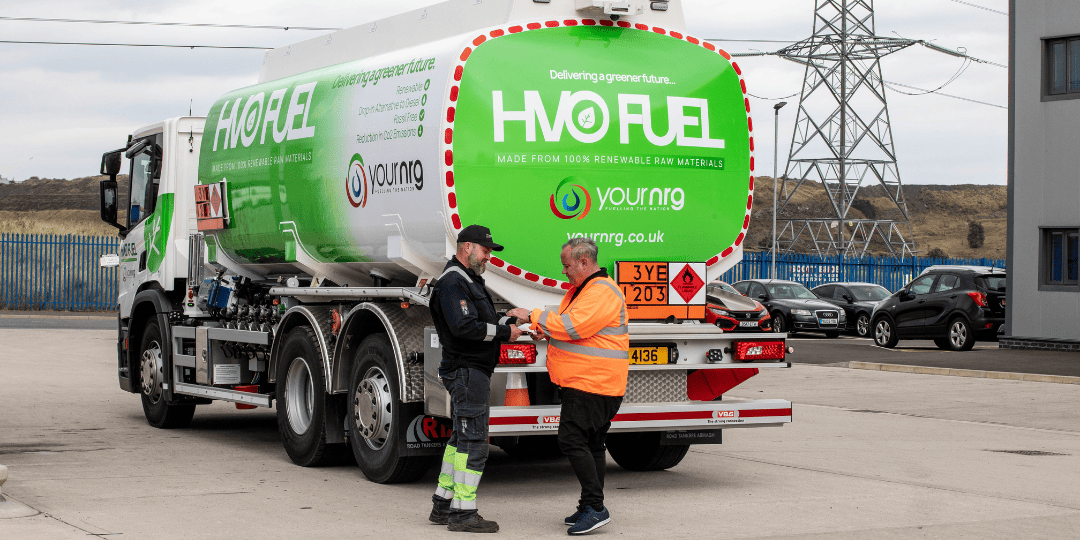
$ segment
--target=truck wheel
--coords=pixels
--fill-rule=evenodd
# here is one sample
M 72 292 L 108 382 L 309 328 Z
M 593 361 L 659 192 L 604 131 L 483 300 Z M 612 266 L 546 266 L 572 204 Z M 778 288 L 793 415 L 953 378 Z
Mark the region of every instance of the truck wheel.
M 406 456 L 404 432 L 408 429 L 410 420 L 423 413 L 422 403 L 403 403 L 400 399 L 400 386 L 393 349 L 386 334 L 373 334 L 364 339 L 357 350 L 349 389 L 346 422 L 352 451 L 363 474 L 371 481 L 382 484 L 412 482 L 423 476 L 439 456 Z
M 314 331 L 310 327 L 300 326 L 292 330 L 284 337 L 277 365 L 276 403 L 278 428 L 287 454 L 295 464 L 307 467 L 316 466 L 335 461 L 342 446 L 327 443 L 325 424 L 326 420 L 326 409 L 325 376 L 322 357 Z
M 688 452 L 689 445 L 660 445 L 660 432 L 641 432 L 639 433 L 618 433 L 609 435 L 607 441 L 608 452 L 616 463 L 623 468 L 632 471 L 649 471 L 669 469 L 679 464 Z
M 145 416 L 149 424 L 154 427 L 165 429 L 186 427 L 190 424 L 195 410 L 195 404 L 168 403 L 163 397 L 163 387 L 165 374 L 164 361 L 165 350 L 163 346 L 166 342 L 157 319 L 154 315 L 143 330 L 137 351 L 139 363 L 140 375 L 141 401 Z

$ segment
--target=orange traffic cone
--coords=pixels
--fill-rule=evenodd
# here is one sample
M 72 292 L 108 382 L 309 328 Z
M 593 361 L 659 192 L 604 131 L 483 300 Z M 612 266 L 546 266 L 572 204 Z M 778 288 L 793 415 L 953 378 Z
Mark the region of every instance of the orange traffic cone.
M 524 373 L 509 373 L 507 377 L 507 384 L 504 402 L 505 406 L 527 406 L 531 405 L 529 397 L 527 385 Z

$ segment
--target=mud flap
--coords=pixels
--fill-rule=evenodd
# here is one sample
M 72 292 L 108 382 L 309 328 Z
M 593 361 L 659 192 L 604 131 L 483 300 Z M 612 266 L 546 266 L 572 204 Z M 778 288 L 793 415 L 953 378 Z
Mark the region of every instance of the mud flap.
M 435 417 L 421 414 L 414 417 L 405 432 L 398 435 L 405 438 L 403 447 L 405 456 L 442 455 L 446 444 L 452 433 L 449 418 Z

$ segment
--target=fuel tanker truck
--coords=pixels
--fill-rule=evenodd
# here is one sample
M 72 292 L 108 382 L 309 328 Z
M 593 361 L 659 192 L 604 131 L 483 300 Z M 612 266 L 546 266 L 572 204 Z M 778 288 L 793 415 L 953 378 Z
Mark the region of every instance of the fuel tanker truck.
M 267 52 L 257 84 L 223 95 L 202 118 L 180 116 L 132 132 L 125 146 L 102 155 L 101 218 L 119 228 L 120 252 L 102 259 L 119 271 L 118 374 L 121 389 L 139 394 L 148 424 L 162 429 L 188 426 L 198 406 L 224 400 L 240 408 L 275 407 L 285 452 L 299 466 L 314 466 L 350 450 L 366 478 L 379 483 L 415 481 L 437 459 L 448 436 L 449 399 L 436 374 L 442 351 L 427 304 L 432 285 L 455 250 L 456 235 L 469 224 L 484 224 L 506 249 L 491 259 L 484 277 L 499 309 L 557 306 L 568 288 L 558 254 L 569 238 L 588 236 L 599 246 L 599 262 L 615 279 L 627 299 L 631 348 L 627 393 L 607 440 L 611 457 L 627 470 L 662 470 L 679 464 L 691 444 L 717 444 L 726 428 L 778 426 L 791 421 L 790 401 L 722 399 L 724 393 L 764 368 L 789 367 L 784 333 L 727 333 L 707 322 L 706 285 L 741 261 L 753 199 L 754 139 L 743 73 L 727 53 L 685 32 L 680 1 L 454 0 Z M 490 442 L 520 457 L 553 452 L 561 402 L 546 369 L 546 342 L 524 339 L 503 345 L 492 381 Z M 129 192 L 118 193 L 116 178 L 127 161 Z M 763 320 L 745 320 L 741 326 L 762 327 Z

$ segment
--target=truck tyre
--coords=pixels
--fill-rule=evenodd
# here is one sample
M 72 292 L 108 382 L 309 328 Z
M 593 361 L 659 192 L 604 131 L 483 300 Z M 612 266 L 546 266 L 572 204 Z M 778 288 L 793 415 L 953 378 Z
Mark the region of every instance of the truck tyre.
M 422 403 L 403 403 L 400 399 L 400 385 L 393 349 L 386 334 L 373 334 L 363 340 L 356 353 L 349 388 L 346 421 L 351 449 L 362 472 L 372 482 L 383 484 L 412 482 L 423 476 L 439 456 L 406 456 L 405 436 L 410 420 L 423 413 Z
M 287 454 L 295 464 L 306 467 L 317 466 L 336 461 L 342 445 L 328 444 L 326 434 L 326 408 L 325 377 L 322 355 L 314 332 L 309 326 L 300 326 L 293 329 L 284 337 L 277 365 L 276 402 L 278 428 Z
M 136 357 L 139 363 L 141 401 L 145 417 L 150 425 L 161 429 L 182 428 L 190 425 L 195 409 L 195 404 L 168 403 L 164 398 L 163 393 L 165 372 L 164 363 L 166 351 L 164 345 L 166 341 L 156 316 L 152 317 L 142 332 Z
M 609 435 L 607 441 L 608 452 L 616 463 L 624 469 L 634 471 L 649 471 L 669 469 L 679 464 L 688 452 L 689 445 L 660 445 L 660 432 L 641 432 L 639 433 L 618 433 Z
M 875 320 L 873 326 L 873 340 L 876 345 L 886 348 L 894 348 L 898 342 L 899 337 L 891 319 L 884 316 Z

